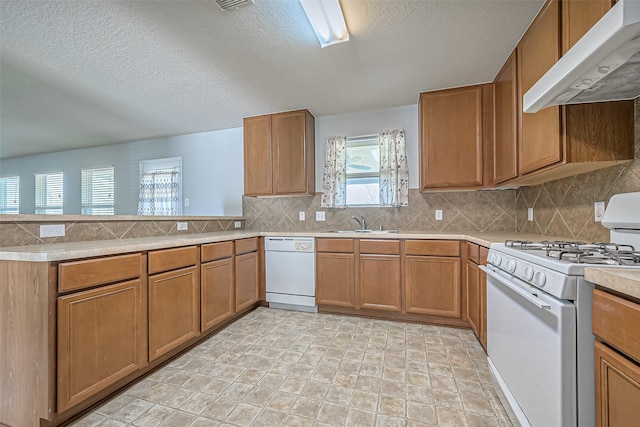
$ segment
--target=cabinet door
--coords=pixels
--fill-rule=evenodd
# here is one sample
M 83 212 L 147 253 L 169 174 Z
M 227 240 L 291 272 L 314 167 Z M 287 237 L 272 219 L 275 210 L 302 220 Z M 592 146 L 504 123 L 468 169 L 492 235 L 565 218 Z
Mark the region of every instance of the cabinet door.
M 307 192 L 307 156 L 312 155 L 307 150 L 305 126 L 306 120 L 306 110 L 274 114 L 272 118 L 272 136 L 274 183 L 274 194 L 291 194 Z
M 198 278 L 198 271 L 195 266 L 155 275 L 149 276 L 149 361 L 153 360 L 193 338 L 199 336 L 200 326 L 200 296 Z
M 244 192 L 246 196 L 267 195 L 273 194 L 272 176 L 272 157 L 271 134 L 271 115 L 264 115 L 255 117 L 245 118 L 243 122 L 244 138 Z
M 317 304 L 322 305 L 322 304 L 348 307 L 355 307 L 355 292 L 354 255 L 346 253 L 317 253 L 316 258 L 316 298 Z M 354 246 L 351 241 L 351 248 Z
M 613 0 L 563 0 L 562 5 L 563 45 L 563 55 L 611 8 L 613 4 Z
M 560 54 L 559 25 L 559 0 L 552 0 L 547 2 L 527 31 L 518 45 L 517 50 L 517 70 L 519 77 L 519 90 L 518 101 L 522 100 L 523 95 L 551 68 L 559 58 Z M 552 106 L 535 113 L 523 113 L 521 108 L 518 108 L 520 124 L 520 173 L 524 174 L 553 164 L 563 160 L 563 148 L 562 144 L 560 107 Z
M 630 427 L 637 426 L 640 418 L 640 366 L 600 342 L 595 342 L 595 366 L 596 398 L 596 427 Z
M 472 329 L 477 336 L 480 337 L 481 322 L 480 317 L 480 293 L 478 267 L 476 264 L 471 261 L 467 261 L 465 265 L 465 280 L 467 297 L 466 300 L 466 314 Z
M 486 350 L 487 346 L 487 321 L 486 288 L 487 277 L 484 271 L 480 270 L 479 273 L 480 305 L 479 303 L 480 311 L 480 321 L 479 330 L 480 328 L 479 338 L 481 343 Z
M 400 260 L 400 256 L 396 255 L 370 255 L 368 254 L 359 256 L 359 269 L 360 267 L 359 284 L 358 308 L 394 311 L 401 311 Z
M 246 254 L 235 256 L 235 275 L 236 279 L 235 306 L 236 312 L 250 306 L 258 301 L 259 283 L 258 256 L 257 252 L 248 253 Z
M 140 279 L 67 295 L 58 299 L 58 360 L 57 411 L 62 412 L 139 369 L 147 365 L 146 296 Z
M 420 147 L 421 175 L 421 189 L 451 187 L 475 187 L 483 185 L 483 129 L 482 86 L 471 86 L 462 88 L 424 93 L 420 95 L 420 126 L 421 143 Z
M 234 266 L 233 257 L 207 263 L 201 266 L 201 329 L 203 332 L 213 327 L 233 315 L 235 311 Z
M 461 305 L 460 258 L 405 256 L 405 264 L 406 284 L 405 305 L 406 312 L 457 318 L 461 318 Z
M 497 184 L 518 176 L 517 139 L 517 118 L 518 106 L 517 97 L 516 52 L 514 51 L 507 60 L 495 80 L 495 130 L 493 154 L 494 160 L 493 181 Z

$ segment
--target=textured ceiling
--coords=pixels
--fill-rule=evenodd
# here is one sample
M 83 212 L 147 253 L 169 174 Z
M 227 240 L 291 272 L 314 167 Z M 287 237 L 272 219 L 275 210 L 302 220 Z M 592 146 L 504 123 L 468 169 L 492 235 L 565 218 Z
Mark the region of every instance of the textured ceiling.
M 176 1 L 0 0 L 0 158 L 237 127 L 242 125 L 242 117 L 292 109 L 308 108 L 315 117 L 416 103 L 418 92 L 491 81 L 541 5 L 542 0 L 515 1 L 340 0 L 351 37 L 349 42 L 321 49 L 298 0 L 254 0 L 256 4 L 225 13 L 212 1 Z

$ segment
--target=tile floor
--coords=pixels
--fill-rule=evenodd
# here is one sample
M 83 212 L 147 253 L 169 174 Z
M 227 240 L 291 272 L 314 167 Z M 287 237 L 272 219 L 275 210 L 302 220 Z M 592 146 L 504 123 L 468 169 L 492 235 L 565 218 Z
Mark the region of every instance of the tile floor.
M 492 387 L 485 353 L 470 330 L 324 314 L 313 314 L 258 308 L 163 368 L 129 388 L 116 397 L 72 425 L 76 427 L 87 426 L 301 426 L 512 426 Z

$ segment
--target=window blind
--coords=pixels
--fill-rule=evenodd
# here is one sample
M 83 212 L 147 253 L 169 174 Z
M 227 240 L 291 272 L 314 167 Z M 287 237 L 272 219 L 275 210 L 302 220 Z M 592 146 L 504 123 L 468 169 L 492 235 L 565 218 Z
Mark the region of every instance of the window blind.
M 0 214 L 19 214 L 19 176 L 11 176 L 9 177 L 4 177 L 0 178 Z
M 82 195 L 81 198 L 81 213 L 84 215 L 114 215 L 114 167 L 104 167 L 102 168 L 82 169 L 81 186 Z
M 63 171 L 58 172 L 44 173 L 39 173 L 35 174 L 35 214 L 63 214 Z

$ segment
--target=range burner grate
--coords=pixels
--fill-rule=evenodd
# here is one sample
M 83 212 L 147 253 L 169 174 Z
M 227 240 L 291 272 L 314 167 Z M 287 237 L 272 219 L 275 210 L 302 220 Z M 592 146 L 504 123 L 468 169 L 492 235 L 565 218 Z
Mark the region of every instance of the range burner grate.
M 547 257 L 556 259 L 572 263 L 587 264 L 640 266 L 640 252 L 635 250 L 632 245 L 612 243 L 595 242 L 588 244 L 584 242 L 576 241 L 543 241 L 537 242 L 513 240 L 506 240 L 505 246 L 521 250 L 535 250 L 544 251 Z

